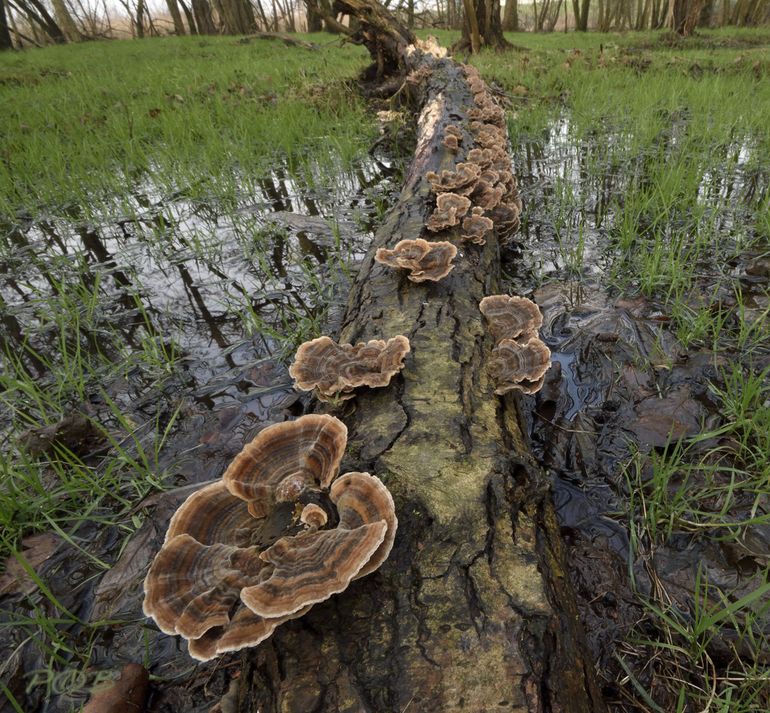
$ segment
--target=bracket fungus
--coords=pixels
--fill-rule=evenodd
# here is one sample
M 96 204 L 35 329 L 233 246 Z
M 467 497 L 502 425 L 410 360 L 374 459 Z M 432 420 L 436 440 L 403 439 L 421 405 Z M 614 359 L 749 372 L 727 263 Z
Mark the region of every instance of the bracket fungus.
M 319 400 L 341 399 L 346 400 L 354 397 L 353 389 L 363 386 L 374 388 L 387 386 L 394 375 L 403 368 L 405 355 L 411 350 L 407 336 L 400 335 L 387 340 L 373 340 L 356 344 L 338 344 L 325 335 L 300 345 L 295 356 L 295 360 L 289 369 L 289 373 L 295 380 L 295 387 L 301 390 L 308 391 L 315 389 Z
M 519 296 L 498 295 L 484 297 L 478 305 L 488 324 L 489 330 L 496 343 L 489 362 L 489 372 L 496 386 L 495 393 L 502 394 L 514 389 L 530 394 L 537 392 L 543 385 L 545 373 L 551 365 L 551 352 L 547 345 L 538 338 L 537 333 L 543 322 L 542 314 L 536 304 L 530 300 Z
M 429 218 L 426 224 L 427 229 L 433 232 L 439 232 L 459 224 L 461 217 L 465 215 L 471 206 L 471 200 L 465 196 L 460 195 L 453 193 L 439 193 L 437 197 L 437 207 Z
M 335 476 L 339 467 L 347 440 L 347 428 L 340 420 L 320 415 L 311 415 L 299 420 L 272 425 L 259 432 L 255 438 L 243 448 L 225 471 L 222 480 L 230 493 L 248 503 L 249 512 L 255 517 L 260 517 L 273 508 L 274 502 L 295 502 L 302 491 L 309 487 L 322 488 L 327 487 Z
M 520 342 L 514 339 L 504 339 L 493 349 L 489 364 L 489 372 L 496 385 L 495 393 L 500 395 L 514 389 L 520 390 L 526 394 L 532 394 L 538 391 L 543 385 L 545 373 L 551 365 L 550 350 L 539 338 L 534 336 L 524 342 Z
M 200 661 L 262 642 L 281 624 L 304 614 L 314 605 L 345 589 L 353 579 L 363 577 L 378 568 L 390 553 L 398 523 L 392 496 L 379 479 L 366 473 L 348 473 L 335 480 L 346 443 L 347 430 L 343 423 L 328 415 L 311 415 L 264 429 L 238 456 L 227 471 L 238 474 L 202 488 L 185 501 L 171 520 L 164 544 L 153 562 L 144 583 L 145 597 L 143 608 L 163 632 L 189 639 L 189 654 Z M 288 477 L 296 485 L 283 492 L 284 502 L 274 496 Z M 251 507 L 255 494 L 264 498 L 256 509 Z M 301 511 L 298 524 L 294 513 Z
M 521 337 L 536 336 L 543 322 L 543 317 L 537 305 L 529 299 L 520 296 L 498 295 L 484 297 L 479 304 L 479 308 L 486 319 L 491 333 L 496 343 L 504 339 L 515 339 Z
M 443 145 L 448 149 L 455 152 L 459 149 L 459 144 L 462 142 L 463 136 L 462 130 L 458 127 L 450 124 L 445 127 L 444 134 Z
M 494 228 L 494 222 L 489 218 L 483 216 L 483 208 L 479 207 L 474 207 L 471 215 L 463 220 L 462 227 L 464 232 L 462 236 L 463 239 L 481 245 L 485 244 L 485 235 Z
M 446 193 L 451 192 L 462 195 L 467 195 L 472 191 L 479 177 L 481 170 L 477 164 L 470 162 L 462 162 L 457 164 L 454 171 L 443 169 L 440 175 L 435 172 L 430 172 L 426 173 L 426 178 L 431 185 L 432 190 L 436 193 Z
M 457 253 L 457 248 L 447 241 L 431 242 L 421 239 L 415 240 L 402 240 L 391 250 L 383 248 L 378 249 L 375 256 L 375 260 L 390 267 L 411 270 L 408 279 L 414 282 L 439 281 L 451 272 L 454 267 L 452 262 Z

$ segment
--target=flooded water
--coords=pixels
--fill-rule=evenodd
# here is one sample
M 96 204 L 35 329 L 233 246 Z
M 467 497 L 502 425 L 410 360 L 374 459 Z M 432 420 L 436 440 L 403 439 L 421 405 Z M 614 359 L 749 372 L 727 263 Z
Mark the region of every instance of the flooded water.
M 80 528 L 59 543 L 39 572 L 58 602 L 78 620 L 62 623 L 66 643 L 88 653 L 86 674 L 82 674 L 82 659 L 62 648 L 54 654 L 27 632 L 42 630 L 14 625 L 3 643 L 4 679 L 29 711 L 69 711 L 81 704 L 99 672 L 118 670 L 127 661 L 141 662 L 158 677 L 149 711 L 207 711 L 224 693 L 239 659 L 230 655 L 203 666 L 190 660 L 178 638 L 161 635 L 140 613 L 142 573 L 162 540 L 169 516 L 197 484 L 217 477 L 257 428 L 303 410 L 286 374 L 286 357 L 306 335 L 332 329 L 346 298 L 346 288 L 379 220 L 400 189 L 397 167 L 384 156 L 328 180 L 293 175 L 281 167 L 230 204 L 158 194 L 142 186 L 121 215 L 86 221 L 75 206 L 65 215 L 16 220 L 0 233 L 0 294 L 6 366 L 14 353 L 16 368 L 55 388 L 52 371 L 70 368 L 70 356 L 81 350 L 100 364 L 98 387 L 74 388 L 59 401 L 113 429 L 116 443 L 93 443 L 85 433 L 67 442 L 100 477 L 118 446 L 130 455 L 142 450 L 158 455 L 152 469 L 167 490 L 161 494 L 152 484 L 126 497 L 137 505 L 118 523 Z M 723 422 L 712 387 L 736 354 L 680 342 L 663 300 L 639 295 L 639 276 L 631 275 L 622 291 L 616 277 L 630 266 L 616 229 L 626 192 L 646 181 L 647 158 L 627 155 L 631 136 L 620 133 L 578 138 L 569 117 L 560 117 L 542 136 L 526 137 L 513 149 L 525 207 L 518 243 L 505 254 L 506 287 L 536 300 L 544 314 L 543 338 L 552 350 L 554 364 L 539 395 L 527 399 L 534 451 L 548 473 L 590 645 L 601 669 L 608 701 L 617 697 L 616 645 L 643 615 L 637 594 L 662 584 L 684 610 L 691 605 L 693 580 L 704 567 L 712 581 L 742 593 L 749 590 L 770 546 L 770 509 L 764 499 L 745 503 L 730 516 L 757 520 L 746 532 L 747 549 L 685 534 L 655 545 L 639 540 L 638 514 L 629 504 L 633 487 L 650 480 L 650 457 Z M 769 305 L 762 251 L 741 249 L 745 220 L 768 196 L 768 175 L 759 171 L 751 144 L 725 147 L 724 170 L 704 172 L 698 190 L 699 202 L 732 201 L 715 219 L 724 239 L 713 259 L 699 264 L 692 301 L 707 297 L 735 307 L 738 292 L 745 308 L 760 314 Z M 2 620 L 54 612 L 51 602 L 38 595 L 13 599 Z M 10 443 L 19 436 L 20 414 L 3 413 L 0 426 Z M 680 128 L 674 120 L 669 133 L 659 138 L 662 155 L 675 149 Z M 752 351 L 752 370 L 770 362 L 769 347 Z M 46 452 L 45 433 L 27 435 L 37 452 Z M 628 468 L 637 453 L 648 454 L 638 475 Z M 60 429 L 63 412 L 37 423 Z M 107 573 L 94 558 L 112 565 Z
M 653 462 L 700 433 L 719 429 L 727 420 L 714 393 L 734 364 L 758 374 L 770 364 L 770 342 L 755 344 L 749 354 L 731 350 L 730 328 L 738 329 L 735 313 L 743 309 L 746 322 L 764 321 L 767 334 L 768 304 L 768 244 L 751 235 L 756 213 L 768 198 L 768 174 L 748 143 L 726 148 L 721 170 L 704 172 L 697 190 L 698 202 L 719 206 L 719 213 L 706 217 L 719 242 L 701 254 L 687 297 L 691 306 L 715 303 L 733 316 L 726 320 L 725 337 L 716 350 L 696 340 L 684 346 L 663 294 L 639 295 L 640 274 L 625 274 L 621 285 L 617 277 L 630 267 L 617 233 L 627 193 L 644 182 L 645 157 L 629 157 L 623 146 L 631 137 L 618 135 L 578 138 L 567 117 L 551 125 L 544 136 L 531 137 L 515 148 L 515 160 L 525 205 L 518 246 L 507 254 L 504 267 L 509 291 L 534 298 L 545 315 L 542 336 L 552 351 L 553 365 L 539 394 L 526 400 L 531 414 L 533 447 L 551 479 L 553 498 L 569 554 L 571 573 L 589 642 L 613 711 L 640 710 L 620 693 L 616 681 L 629 679 L 615 660 L 625 636 L 649 615 L 638 596 L 662 595 L 680 611 L 692 611 L 699 576 L 735 599 L 762 585 L 770 543 L 770 492 L 735 503 L 723 522 L 751 521 L 737 545 L 721 531 L 677 532 L 663 541 L 650 539 L 639 504 L 638 488 L 655 487 Z M 627 658 L 642 684 L 652 691 L 656 680 L 646 655 Z M 720 631 L 711 642 L 714 657 L 725 656 L 737 634 Z M 770 615 L 761 616 L 756 635 L 770 635 Z M 692 478 L 695 493 L 709 477 L 706 469 Z M 663 710 L 673 710 L 677 703 L 658 691 Z M 663 146 L 676 145 L 678 128 L 675 122 Z M 716 437 L 703 444 L 698 454 L 719 446 Z M 729 455 L 721 464 L 739 467 Z M 718 495 L 706 507 L 720 508 Z M 671 497 L 681 483 L 671 481 Z
M 44 631 L 15 623 L 55 613 L 50 599 L 38 595 L 7 600 L 0 615 L 5 623 L 3 678 L 27 711 L 63 712 L 78 709 L 101 674 L 116 672 L 126 662 L 141 662 L 164 682 L 153 699 L 152 711 L 208 710 L 226 690 L 228 663 L 197 667 L 175 637 L 164 636 L 147 625 L 140 608 L 142 574 L 163 539 L 167 519 L 197 484 L 218 477 L 245 441 L 268 422 L 281 421 L 303 408 L 286 372 L 286 358 L 307 335 L 332 330 L 346 300 L 347 287 L 373 235 L 377 219 L 401 189 L 397 163 L 381 155 L 321 183 L 321 176 L 293 175 L 280 166 L 230 205 L 157 194 L 149 187 L 139 187 L 123 215 L 86 221 L 75 207 L 66 216 L 14 221 L 0 235 L 0 300 L 4 370 L 27 375 L 60 398 L 57 404 L 76 413 L 36 413 L 34 402 L 0 415 L 0 428 L 9 444 L 21 443 L 30 453 L 50 453 L 53 437 L 78 454 L 99 478 L 119 453 L 126 460 L 143 452 L 158 455 L 150 471 L 168 491 L 160 494 L 151 486 L 126 479 L 124 496 L 137 505 L 116 523 L 112 513 L 95 511 L 92 523 L 73 527 L 66 541 L 60 537 L 39 571 L 57 602 L 74 617 L 58 627 L 63 642 L 79 652 L 51 652 Z M 116 447 L 84 429 L 81 412 L 114 433 Z M 29 421 L 47 426 L 20 435 L 20 425 Z M 77 373 L 85 381 L 63 394 Z M 115 564 L 105 573 L 99 561 Z

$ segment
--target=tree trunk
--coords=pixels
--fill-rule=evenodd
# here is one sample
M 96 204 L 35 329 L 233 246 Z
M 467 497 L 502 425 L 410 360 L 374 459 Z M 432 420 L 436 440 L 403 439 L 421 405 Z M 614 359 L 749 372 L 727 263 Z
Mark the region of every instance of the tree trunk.
M 305 0 L 307 20 L 307 32 L 320 32 L 322 29 L 322 18 L 318 11 L 316 3 L 312 0 Z
M 457 158 L 441 145 L 447 124 L 465 124 L 473 99 L 460 66 L 423 46 L 392 64 L 423 77 L 414 87 L 420 110 L 415 151 L 398 203 L 387 216 L 363 262 L 351 293 L 340 337 L 344 343 L 407 334 L 412 348 L 404 370 L 389 388 L 369 391 L 339 409 L 350 431 L 344 470 L 367 470 L 381 477 L 395 497 L 400 526 L 392 554 L 379 571 L 354 583 L 344 593 L 313 608 L 304 618 L 280 627 L 270 639 L 245 656 L 237 708 L 248 713 L 402 713 L 481 713 L 487 711 L 527 713 L 599 713 L 604 710 L 578 621 L 554 514 L 541 473 L 530 454 L 518 398 L 495 396 L 484 365 L 493 343 L 481 320 L 478 303 L 485 296 L 499 291 L 499 245 L 492 236 L 483 247 L 465 245 L 452 273 L 441 283 L 419 286 L 373 261 L 375 249 L 425 235 L 425 223 L 436 199 L 424 177 L 429 170 L 452 169 Z M 377 44 L 372 36 L 374 7 L 359 16 L 362 30 L 374 47 L 385 48 L 404 32 L 395 27 Z
M 702 7 L 704 0 L 670 0 L 669 9 L 669 21 L 672 29 L 681 36 L 686 37 L 691 35 L 697 23 Z
M 590 0 L 578 0 L 573 0 L 573 9 L 575 20 L 575 28 L 577 31 L 586 32 L 588 28 L 588 16 L 590 5 Z
M 61 29 L 67 41 L 69 42 L 80 41 L 81 35 L 70 13 L 63 0 L 52 0 L 52 4 L 58 25 Z
M 193 13 L 195 18 L 195 21 L 199 34 L 216 34 L 216 29 L 214 25 L 210 7 L 207 0 L 191 0 Z
M 5 0 L 0 0 L 0 51 L 14 48 L 13 47 L 6 11 Z
M 137 0 L 136 11 L 136 17 L 135 21 L 137 38 L 142 39 L 145 37 L 144 28 L 145 0 Z
M 479 33 L 480 47 L 485 47 L 497 50 L 503 50 L 512 47 L 503 36 L 500 8 L 500 0 L 464 0 L 465 12 L 465 19 L 463 23 L 461 40 L 452 48 L 454 52 L 471 51 L 475 53 L 479 50 L 474 48 L 474 18 Z
M 180 6 L 187 22 L 191 35 L 195 35 L 198 34 L 198 31 L 191 8 L 186 3 L 184 0 L 178 0 Z
M 15 5 L 28 17 L 34 33 L 36 27 L 42 29 L 54 43 L 65 43 L 67 39 L 64 33 L 43 4 L 38 0 L 16 0 Z
M 519 31 L 518 8 L 518 0 L 507 0 L 504 8 L 503 25 L 503 31 L 512 31 L 516 32 Z
M 185 27 L 182 19 L 177 0 L 165 0 L 174 25 L 176 35 L 181 36 L 185 35 L 186 33 Z

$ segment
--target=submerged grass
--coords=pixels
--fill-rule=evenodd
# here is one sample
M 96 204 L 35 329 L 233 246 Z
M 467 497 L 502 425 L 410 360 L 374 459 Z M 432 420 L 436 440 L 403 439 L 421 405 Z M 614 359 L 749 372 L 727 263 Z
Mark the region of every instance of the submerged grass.
M 191 37 L 93 43 L 1 55 L 0 60 L 0 125 L 5 135 L 0 150 L 0 216 L 26 210 L 35 215 L 77 204 L 87 217 L 104 206 L 114 208 L 131 204 L 136 180 L 149 180 L 156 190 L 171 193 L 182 190 L 188 197 L 226 197 L 243 189 L 242 184 L 267 170 L 278 158 L 292 166 L 331 158 L 350 163 L 372 140 L 372 125 L 366 118 L 363 104 L 349 84 L 366 59 L 362 49 L 351 46 L 329 48 L 329 36 L 318 36 L 324 47 L 316 51 L 288 47 L 276 42 L 239 42 L 233 38 Z
M 80 610 L 91 579 L 103 573 L 144 517 L 136 506 L 150 492 L 167 487 L 179 447 L 166 449 L 198 389 L 238 365 L 229 354 L 245 345 L 249 354 L 286 356 L 303 339 L 319 335 L 359 240 L 341 237 L 335 213 L 342 201 L 356 200 L 357 219 L 366 224 L 372 203 L 388 198 L 378 192 L 382 177 L 367 155 L 377 128 L 352 83 L 368 59 L 363 49 L 319 35 L 316 52 L 272 42 L 240 42 L 232 38 L 168 38 L 138 42 L 87 43 L 0 55 L 0 260 L 4 272 L 0 293 L 0 433 L 5 444 L 0 459 L 0 561 L 32 579 L 26 594 L 18 584 L 16 605 L 2 612 L 3 651 L 9 657 L 0 671 L 1 688 L 13 709 L 32 709 L 61 694 L 62 676 L 76 675 L 75 700 L 82 698 L 99 632 L 122 626 L 119 622 L 89 622 Z M 92 573 L 61 597 L 62 580 L 50 589 L 25 554 L 25 542 L 34 533 L 51 533 Z M 296 211 L 328 221 L 331 240 L 318 245 L 266 223 L 264 214 L 274 210 Z M 35 646 L 37 673 L 18 668 L 27 642 Z M 111 554 L 106 555 L 91 541 L 111 531 Z M 200 396 L 214 410 L 216 397 Z

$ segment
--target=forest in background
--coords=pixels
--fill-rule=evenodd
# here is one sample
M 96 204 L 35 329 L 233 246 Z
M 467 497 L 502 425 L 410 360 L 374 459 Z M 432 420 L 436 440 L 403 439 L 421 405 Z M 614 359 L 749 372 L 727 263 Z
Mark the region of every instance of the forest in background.
M 353 33 L 356 27 L 335 6 L 333 0 L 160 0 L 154 3 L 142 0 L 43 0 L 0 0 L 0 50 L 97 39 L 138 38 L 168 35 L 244 35 L 261 33 L 326 31 L 344 35 Z M 494 16 L 493 23 L 506 31 L 615 31 L 671 28 L 681 35 L 688 35 L 697 27 L 750 27 L 770 23 L 770 3 L 766 0 L 592 0 L 510 0 L 501 7 L 500 0 L 386 0 L 383 4 L 413 29 L 462 29 L 469 9 L 481 18 Z

